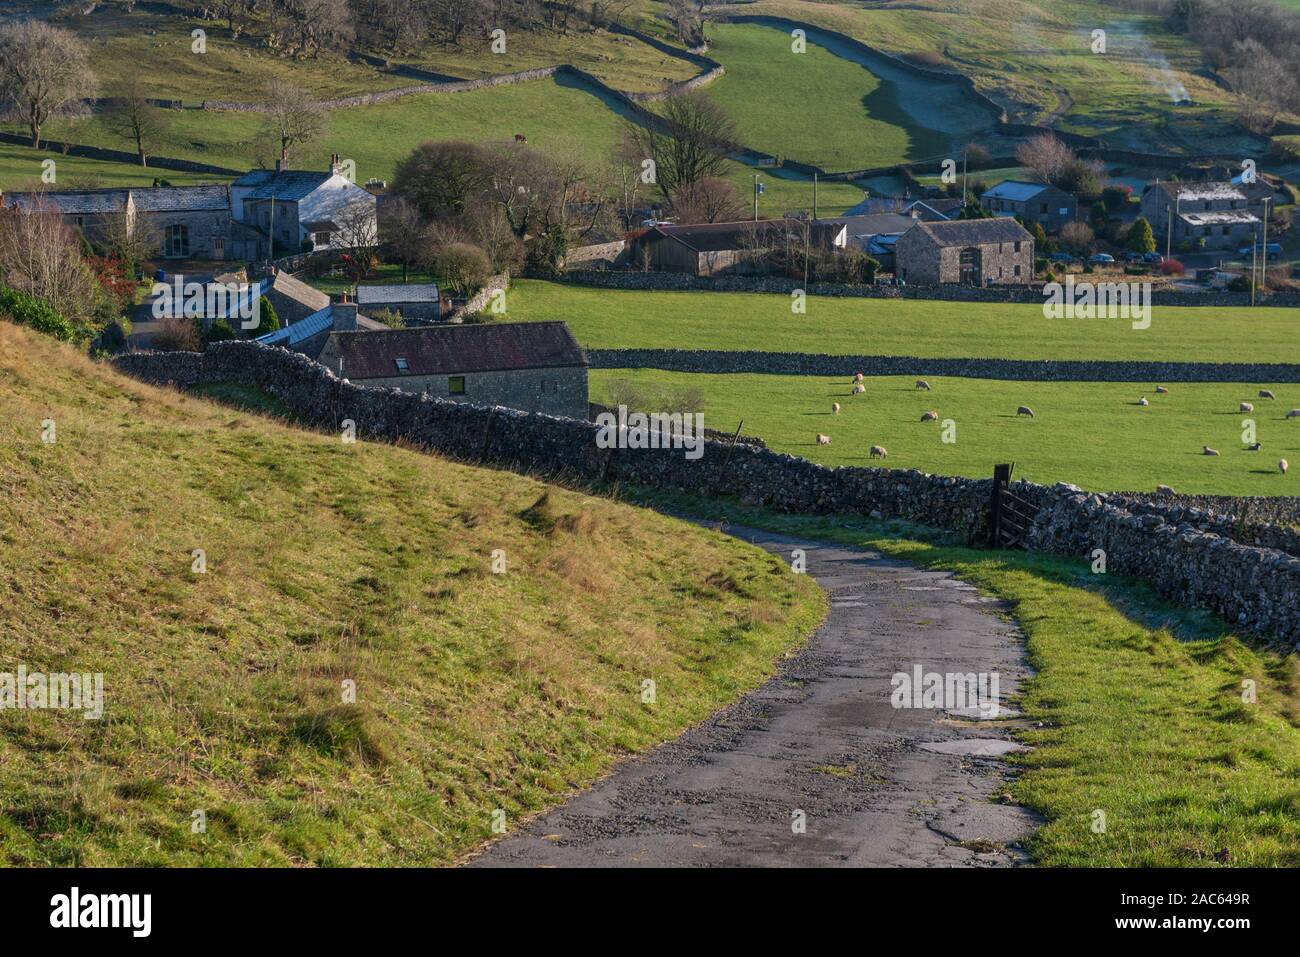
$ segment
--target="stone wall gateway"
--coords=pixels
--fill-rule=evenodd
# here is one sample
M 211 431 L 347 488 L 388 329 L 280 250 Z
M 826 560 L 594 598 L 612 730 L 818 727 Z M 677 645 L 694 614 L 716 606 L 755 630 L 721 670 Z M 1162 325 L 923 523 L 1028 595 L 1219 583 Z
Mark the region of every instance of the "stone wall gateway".
M 203 383 L 233 383 L 271 394 L 309 424 L 332 430 L 351 418 L 361 439 L 406 441 L 450 457 L 544 475 L 562 474 L 593 482 L 623 482 L 710 496 L 721 495 L 782 512 L 867 514 L 875 518 L 900 518 L 957 533 L 971 543 L 986 541 L 991 482 L 880 468 L 828 467 L 766 449 L 706 440 L 703 457 L 689 461 L 681 450 L 599 449 L 594 442 L 598 427 L 591 422 L 451 402 L 424 394 L 361 387 L 337 378 L 331 371 L 300 354 L 247 341 L 213 343 L 205 353 L 130 353 L 113 360 L 116 369 L 141 379 L 187 389 Z M 1083 559 L 1097 547 L 1106 548 L 1111 569 L 1146 580 L 1167 597 L 1220 613 L 1238 628 L 1293 641 L 1300 639 L 1300 559 L 1281 551 L 1242 545 L 1216 533 L 1171 523 L 1158 513 L 1140 515 L 1069 486 L 1046 487 L 1020 481 L 1013 490 L 1037 512 L 1028 543 L 1032 549 Z

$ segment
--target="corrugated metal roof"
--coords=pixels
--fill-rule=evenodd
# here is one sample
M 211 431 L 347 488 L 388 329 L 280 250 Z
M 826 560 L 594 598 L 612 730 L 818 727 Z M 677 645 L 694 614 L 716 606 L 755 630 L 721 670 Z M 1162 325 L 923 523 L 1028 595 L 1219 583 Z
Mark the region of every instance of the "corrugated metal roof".
M 331 305 L 297 322 L 257 338 L 258 342 L 270 345 L 282 344 L 293 346 L 332 327 L 333 321 L 333 306 Z
M 1032 199 L 1047 188 L 1044 184 L 1040 184 L 1009 180 L 1001 182 L 984 193 L 982 198 L 996 198 L 1003 199 L 1013 202 L 1023 202 Z
M 439 302 L 439 290 L 436 284 L 428 283 L 424 284 L 410 283 L 408 284 L 359 284 L 356 288 L 356 298 L 359 305 L 380 305 L 388 303 L 423 302 Z
M 333 333 L 329 340 L 342 362 L 342 375 L 349 379 L 391 378 L 401 375 L 436 375 L 543 368 L 587 366 L 586 357 L 564 322 L 553 321 L 530 323 L 493 323 L 418 327 L 399 330 Z M 399 372 L 397 359 L 405 359 L 406 369 Z

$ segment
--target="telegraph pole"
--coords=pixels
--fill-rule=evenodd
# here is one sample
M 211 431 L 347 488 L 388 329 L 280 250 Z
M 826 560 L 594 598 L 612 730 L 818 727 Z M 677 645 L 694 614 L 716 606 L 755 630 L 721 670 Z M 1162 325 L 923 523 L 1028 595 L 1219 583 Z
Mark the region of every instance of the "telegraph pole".
M 815 222 L 817 218 L 818 198 L 818 173 L 814 171 L 813 192 L 813 219 Z
M 1267 240 L 1269 216 L 1268 205 L 1272 198 L 1267 196 L 1264 200 L 1263 241 L 1261 244 L 1261 255 L 1260 286 L 1262 291 L 1267 291 L 1267 278 L 1266 274 L 1267 264 Z
M 758 200 L 759 192 L 758 175 L 756 172 L 753 176 L 753 219 L 756 223 L 758 219 Z

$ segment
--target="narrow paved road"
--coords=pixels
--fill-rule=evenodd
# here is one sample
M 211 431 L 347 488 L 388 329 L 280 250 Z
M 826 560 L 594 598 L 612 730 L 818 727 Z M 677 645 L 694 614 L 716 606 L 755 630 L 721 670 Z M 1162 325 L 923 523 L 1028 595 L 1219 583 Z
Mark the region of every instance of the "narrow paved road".
M 1019 633 L 993 603 L 948 574 L 923 570 L 868 552 L 732 526 L 725 530 L 789 559 L 793 548 L 805 550 L 808 571 L 831 596 L 830 615 L 814 637 L 764 685 L 667 745 L 625 762 L 600 783 L 489 846 L 471 862 L 472 866 L 992 866 L 1025 862 L 1020 843 L 1038 823 L 1031 811 L 988 800 L 1001 792 L 1013 771 L 996 756 L 1013 747 L 1009 730 L 1019 723 L 1012 712 L 989 722 L 932 709 L 895 709 L 891 704 L 891 675 L 922 665 L 926 672 L 997 672 L 1004 702 L 1027 672 Z M 806 832 L 794 833 L 792 817 L 799 810 L 805 815 Z

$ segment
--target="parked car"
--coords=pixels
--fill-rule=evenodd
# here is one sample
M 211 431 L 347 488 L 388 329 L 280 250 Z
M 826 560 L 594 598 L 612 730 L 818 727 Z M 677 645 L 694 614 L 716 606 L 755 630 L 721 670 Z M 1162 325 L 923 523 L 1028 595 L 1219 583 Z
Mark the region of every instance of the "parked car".
M 1141 260 L 1146 263 L 1157 265 L 1161 264 L 1164 260 L 1164 256 L 1157 252 L 1144 253 Z
M 1145 261 L 1144 254 L 1132 251 L 1129 251 L 1122 254 L 1122 260 L 1127 263 L 1142 263 Z
M 1264 253 L 1268 256 L 1280 256 L 1282 253 L 1282 248 L 1280 244 L 1276 243 L 1267 243 L 1264 247 Z M 1242 247 L 1237 250 L 1237 255 L 1242 258 L 1249 258 L 1252 254 L 1252 246 L 1247 245 Z
M 1116 262 L 1112 255 L 1104 253 L 1095 253 L 1088 258 L 1088 262 L 1092 264 L 1110 264 Z

